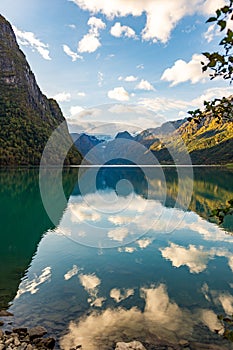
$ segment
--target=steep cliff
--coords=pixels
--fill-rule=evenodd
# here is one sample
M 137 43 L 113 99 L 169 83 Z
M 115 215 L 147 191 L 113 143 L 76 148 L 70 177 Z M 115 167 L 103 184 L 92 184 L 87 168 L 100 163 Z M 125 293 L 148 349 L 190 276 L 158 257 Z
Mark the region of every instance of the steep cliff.
M 14 32 L 10 24 L 4 17 L 0 15 L 0 151 L 0 165 L 39 165 L 42 153 L 47 142 L 53 131 L 65 120 L 59 107 L 56 101 L 52 99 L 48 99 L 41 91 L 37 84 L 35 77 L 30 68 L 25 56 L 18 46 Z M 61 155 L 64 149 L 71 141 L 66 124 L 64 124 L 59 145 L 53 149 L 56 154 L 50 156 L 50 163 L 55 163 Z M 65 160 L 65 164 L 80 163 L 81 157 L 76 148 L 72 147 Z

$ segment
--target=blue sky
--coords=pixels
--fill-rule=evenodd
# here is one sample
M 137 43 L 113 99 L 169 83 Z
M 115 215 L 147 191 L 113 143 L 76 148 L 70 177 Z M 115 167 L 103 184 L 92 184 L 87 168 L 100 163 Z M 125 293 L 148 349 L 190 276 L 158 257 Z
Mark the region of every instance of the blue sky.
M 202 58 L 201 52 L 216 50 L 221 37 L 213 25 L 208 25 L 204 22 L 220 6 L 225 4 L 224 0 L 64 0 L 1 0 L 0 11 L 13 25 L 18 41 L 28 60 L 42 90 L 49 97 L 56 97 L 67 120 L 71 131 L 87 131 L 92 127 L 98 133 L 103 131 L 103 123 L 120 122 L 119 129 L 125 129 L 125 124 L 132 125 L 128 129 L 134 131 L 156 126 L 166 121 L 183 118 L 187 111 L 201 106 L 203 100 L 232 94 L 233 90 L 228 83 L 220 80 L 210 81 L 207 75 L 202 74 L 200 62 Z

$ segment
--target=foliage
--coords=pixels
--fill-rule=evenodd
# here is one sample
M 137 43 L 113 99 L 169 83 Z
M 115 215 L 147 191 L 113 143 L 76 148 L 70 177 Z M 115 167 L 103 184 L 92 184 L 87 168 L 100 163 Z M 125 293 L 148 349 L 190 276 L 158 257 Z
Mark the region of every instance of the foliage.
M 217 98 L 211 101 L 204 101 L 205 110 L 201 112 L 200 108 L 193 111 L 188 111 L 188 112 L 192 117 L 187 118 L 188 122 L 192 120 L 198 124 L 200 124 L 201 119 L 206 117 L 206 114 L 211 113 L 214 118 L 216 118 L 219 124 L 221 120 L 226 121 L 233 121 L 233 103 L 231 99 L 232 98 L 228 98 L 224 97 L 222 98 Z
M 231 83 L 233 79 L 233 59 L 232 55 L 233 47 L 233 31 L 228 28 L 223 38 L 219 44 L 222 49 L 223 47 L 223 53 L 215 52 L 212 53 L 206 52 L 202 54 L 208 59 L 208 63 L 202 62 L 203 67 L 202 69 L 204 73 L 209 68 L 214 72 L 210 76 L 211 80 L 219 76 L 226 80 L 229 79 Z M 228 21 L 233 20 L 233 0 L 229 0 L 229 4 L 221 8 L 216 10 L 216 16 L 210 17 L 207 21 L 207 23 L 215 22 L 221 31 L 224 31 L 227 27 Z
M 233 199 L 232 199 L 227 202 L 229 204 L 224 206 L 223 206 L 219 208 L 212 210 L 211 217 L 216 217 L 218 220 L 220 225 L 221 224 L 222 224 L 226 215 L 232 215 L 233 213 Z

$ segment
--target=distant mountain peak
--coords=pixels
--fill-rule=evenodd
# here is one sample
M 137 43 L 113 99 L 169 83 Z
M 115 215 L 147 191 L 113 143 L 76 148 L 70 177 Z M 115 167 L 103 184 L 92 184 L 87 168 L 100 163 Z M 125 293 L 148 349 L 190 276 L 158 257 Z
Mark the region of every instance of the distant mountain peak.
M 128 131 L 124 131 L 122 132 L 118 132 L 116 136 L 115 135 L 115 139 L 123 138 L 125 139 L 129 139 L 133 140 L 134 138 Z

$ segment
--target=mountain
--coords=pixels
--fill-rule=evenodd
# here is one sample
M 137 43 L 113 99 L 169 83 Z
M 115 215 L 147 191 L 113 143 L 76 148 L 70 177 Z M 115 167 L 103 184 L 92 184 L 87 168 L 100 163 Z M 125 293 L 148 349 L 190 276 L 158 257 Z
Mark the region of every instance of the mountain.
M 77 134 L 79 133 L 72 133 L 70 134 L 74 143 L 77 148 L 81 153 L 83 156 L 83 157 L 94 147 L 104 142 L 105 141 L 94 136 L 85 134 L 86 133 Z
M 48 163 L 55 163 L 64 156 L 72 143 L 65 120 L 59 107 L 56 101 L 43 95 L 38 85 L 25 56 L 18 46 L 14 32 L 10 24 L 4 17 L 0 15 L 0 150 L 0 165 L 39 165 L 44 148 L 52 132 L 62 123 L 63 124 L 56 143 L 48 155 L 49 156 Z M 76 148 L 72 146 L 65 160 L 65 164 L 75 163 L 79 164 L 82 158 Z
M 118 132 L 116 136 L 115 135 L 115 139 L 127 139 L 132 140 L 134 139 L 132 135 L 127 131 L 122 131 L 124 132 Z
M 233 162 L 233 119 L 232 115 L 227 118 L 220 113 L 217 117 L 209 112 L 203 112 L 199 119 L 183 120 L 163 124 L 160 128 L 146 130 L 137 136 L 137 141 L 146 146 L 161 163 L 166 164 L 176 163 L 179 164 L 187 164 L 187 154 L 189 154 L 192 162 L 192 164 L 224 164 Z M 233 102 L 233 97 L 228 98 Z

